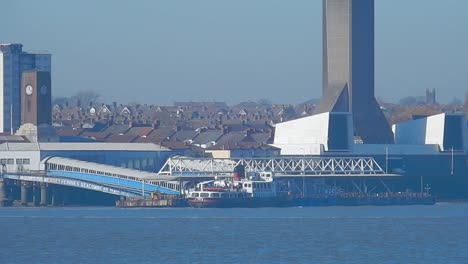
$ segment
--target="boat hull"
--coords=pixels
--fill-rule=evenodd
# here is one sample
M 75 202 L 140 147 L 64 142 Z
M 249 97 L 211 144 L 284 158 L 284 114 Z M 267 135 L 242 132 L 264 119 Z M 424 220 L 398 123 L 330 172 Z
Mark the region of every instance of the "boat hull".
M 323 196 L 321 197 L 315 197 L 293 198 L 288 197 L 276 198 L 244 198 L 222 199 L 205 198 L 203 199 L 191 198 L 187 199 L 187 203 L 192 207 L 199 208 L 247 208 L 270 207 L 284 207 L 307 206 L 364 206 L 368 205 L 373 206 L 398 205 L 433 205 L 437 202 L 435 196 L 411 197 L 351 197 Z
M 290 206 L 290 201 L 286 199 L 274 198 L 230 198 L 222 199 L 214 198 L 216 199 L 210 198 L 198 199 L 194 198 L 190 198 L 186 201 L 191 207 L 200 208 L 247 208 L 270 207 L 283 207 Z

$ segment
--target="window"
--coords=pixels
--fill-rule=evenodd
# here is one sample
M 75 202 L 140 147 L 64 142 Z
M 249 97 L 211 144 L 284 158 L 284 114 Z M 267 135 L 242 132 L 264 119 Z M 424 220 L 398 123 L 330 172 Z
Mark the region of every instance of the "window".
M 8 159 L 7 162 L 7 164 L 14 164 L 14 159 Z
M 0 159 L 0 164 L 2 165 L 6 165 L 7 161 L 6 159 Z
M 209 197 L 209 193 L 201 193 L 201 195 L 200 196 L 205 198 Z
M 211 197 L 215 198 L 219 198 L 220 196 L 220 194 L 218 193 L 211 193 Z
M 30 163 L 30 159 L 23 159 L 22 163 L 23 161 L 23 164 L 29 165 Z
M 192 197 L 199 197 L 199 193 L 194 193 L 193 192 Z
M 23 160 L 21 159 L 16 159 L 16 164 L 20 164 L 18 165 L 23 164 Z

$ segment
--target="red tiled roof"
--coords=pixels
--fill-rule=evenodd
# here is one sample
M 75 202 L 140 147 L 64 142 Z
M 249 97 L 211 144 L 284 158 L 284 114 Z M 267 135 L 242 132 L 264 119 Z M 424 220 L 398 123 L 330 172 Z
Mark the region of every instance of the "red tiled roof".
M 84 137 L 93 138 L 97 140 L 95 141 L 104 141 L 110 134 L 111 133 L 101 132 L 84 132 L 80 135 Z
M 152 132 L 154 128 L 150 127 L 132 127 L 126 134 L 135 135 L 142 136 L 140 137 L 146 136 Z
M 130 143 L 134 142 L 134 140 L 140 136 L 134 135 L 111 135 L 105 139 L 105 142 L 122 143 Z
M 160 142 L 162 143 L 161 146 L 171 149 L 189 149 L 190 147 L 183 142 L 173 141 L 163 141 L 165 142 Z
M 58 130 L 57 133 L 58 136 L 76 136 L 80 135 L 83 131 L 83 129 L 66 129 L 62 130 Z

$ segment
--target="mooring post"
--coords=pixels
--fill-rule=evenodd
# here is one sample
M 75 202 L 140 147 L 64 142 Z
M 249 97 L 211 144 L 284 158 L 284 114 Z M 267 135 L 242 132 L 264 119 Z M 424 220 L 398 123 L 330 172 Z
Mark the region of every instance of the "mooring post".
M 34 182 L 32 185 L 32 206 L 37 206 L 37 190 L 36 185 Z
M 0 178 L 0 207 L 5 205 L 6 196 L 5 193 L 5 183 L 3 178 Z
M 23 206 L 27 206 L 27 190 L 28 192 L 27 187 L 28 187 L 26 182 L 21 182 L 21 205 Z
M 40 195 L 41 193 L 40 206 L 47 206 L 47 187 L 46 183 L 41 183 L 41 187 L 40 185 L 41 190 Z
M 55 206 L 55 188 L 53 187 L 49 188 L 51 189 L 51 206 Z

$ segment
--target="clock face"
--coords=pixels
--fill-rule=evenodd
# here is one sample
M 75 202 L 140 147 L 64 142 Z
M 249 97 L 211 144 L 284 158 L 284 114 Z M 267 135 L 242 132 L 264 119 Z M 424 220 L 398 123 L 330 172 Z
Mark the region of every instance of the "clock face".
M 42 85 L 40 91 L 42 95 L 46 95 L 47 93 L 47 86 L 43 85 L 43 87 Z
M 33 92 L 33 87 L 31 85 L 27 85 L 25 88 L 25 91 L 27 95 L 31 95 Z

